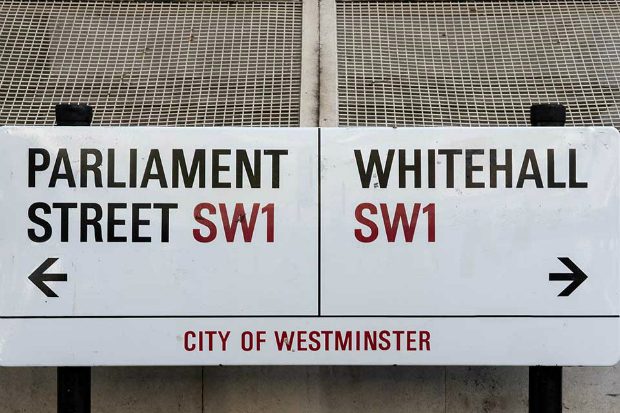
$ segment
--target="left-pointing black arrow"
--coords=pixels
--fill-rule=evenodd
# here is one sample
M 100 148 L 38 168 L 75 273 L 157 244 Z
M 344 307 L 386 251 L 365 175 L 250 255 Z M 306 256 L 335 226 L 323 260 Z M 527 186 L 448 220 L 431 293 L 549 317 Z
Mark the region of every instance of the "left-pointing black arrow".
M 58 281 L 67 282 L 67 274 L 59 273 L 45 273 L 45 271 L 55 263 L 59 258 L 48 258 L 37 268 L 33 271 L 31 275 L 27 278 L 48 297 L 59 297 L 56 293 L 45 284 L 45 282 Z

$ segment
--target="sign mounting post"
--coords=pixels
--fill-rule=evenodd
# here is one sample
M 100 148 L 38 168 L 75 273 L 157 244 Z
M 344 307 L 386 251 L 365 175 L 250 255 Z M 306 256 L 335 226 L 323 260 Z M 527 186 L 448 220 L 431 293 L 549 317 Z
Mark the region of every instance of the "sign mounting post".
M 529 413 L 560 413 L 562 409 L 562 379 L 563 375 L 562 366 L 531 366 L 529 370 Z M 547 127 L 552 126 L 564 126 L 566 121 L 566 109 L 563 105 L 555 104 L 537 104 L 530 107 L 530 121 L 533 126 Z M 557 257 L 570 270 L 569 274 L 549 273 L 549 281 L 571 281 L 569 285 L 559 293 L 558 297 L 567 297 L 588 278 L 585 274 L 569 257 Z
M 57 413 L 91 413 L 91 367 L 57 367 Z M 82 104 L 58 104 L 55 108 L 57 126 L 91 126 L 93 114 L 92 107 Z M 46 283 L 48 281 L 67 282 L 67 273 L 45 273 L 59 258 L 48 258 L 28 277 L 36 287 L 48 297 L 59 297 Z

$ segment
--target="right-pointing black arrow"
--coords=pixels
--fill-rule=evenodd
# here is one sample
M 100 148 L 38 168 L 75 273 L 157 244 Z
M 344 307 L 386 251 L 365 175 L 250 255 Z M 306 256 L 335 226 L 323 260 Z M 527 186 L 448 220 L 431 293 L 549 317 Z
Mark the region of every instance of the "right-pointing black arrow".
M 588 278 L 586 274 L 568 257 L 557 257 L 572 273 L 549 273 L 549 281 L 573 281 L 562 291 L 557 295 L 563 297 L 568 296 Z
M 45 282 L 54 281 L 67 281 L 67 274 L 59 273 L 45 273 L 45 271 L 55 263 L 59 258 L 48 258 L 37 268 L 33 271 L 31 275 L 27 278 L 48 297 L 59 297 L 56 293 L 45 284 Z

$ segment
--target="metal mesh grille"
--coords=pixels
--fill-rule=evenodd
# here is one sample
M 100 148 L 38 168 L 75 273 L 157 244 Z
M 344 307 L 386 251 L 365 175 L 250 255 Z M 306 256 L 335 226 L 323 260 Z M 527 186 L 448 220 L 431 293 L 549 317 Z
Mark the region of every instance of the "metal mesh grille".
M 89 103 L 95 107 L 94 125 L 172 125 L 217 126 L 221 125 L 294 126 L 299 124 L 301 56 L 301 0 L 241 1 L 79 1 L 58 1 L 0 0 L 0 124 L 54 124 L 53 106 L 57 103 Z
M 558 102 L 568 106 L 568 125 L 620 125 L 620 1 L 419 1 L 415 2 L 351 1 L 337 1 L 339 119 L 340 125 L 527 125 L 530 104 Z

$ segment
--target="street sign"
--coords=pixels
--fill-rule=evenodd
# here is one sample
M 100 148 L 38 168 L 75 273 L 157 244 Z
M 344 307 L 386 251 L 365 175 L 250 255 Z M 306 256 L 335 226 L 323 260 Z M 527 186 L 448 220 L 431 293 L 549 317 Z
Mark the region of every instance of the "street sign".
M 420 364 L 440 365 L 612 365 L 620 359 L 620 147 L 617 130 L 610 128 L 214 128 L 2 127 L 0 137 L 0 365 Z

